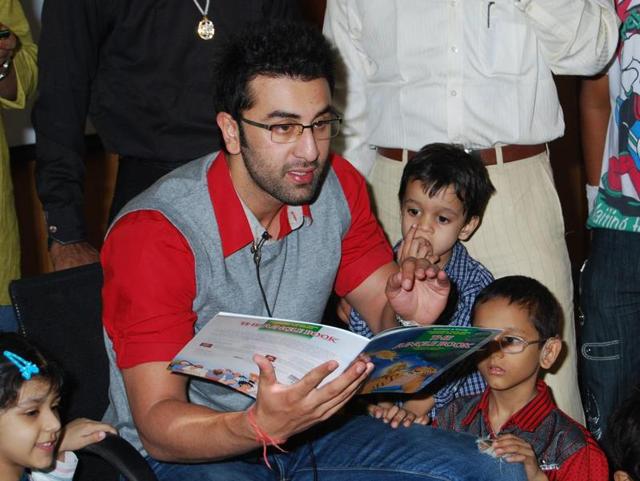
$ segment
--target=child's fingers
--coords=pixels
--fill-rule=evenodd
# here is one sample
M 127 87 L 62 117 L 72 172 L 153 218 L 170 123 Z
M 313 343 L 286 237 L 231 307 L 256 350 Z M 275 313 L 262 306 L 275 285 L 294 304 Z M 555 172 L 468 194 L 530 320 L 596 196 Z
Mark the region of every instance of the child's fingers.
M 503 458 L 506 462 L 513 463 L 524 463 L 527 459 L 527 457 L 521 454 L 508 454 L 501 457 L 502 460 Z
M 424 415 L 422 416 L 416 417 L 413 424 L 428 425 L 430 421 L 430 417 L 428 415 Z
M 384 422 L 388 423 L 391 422 L 398 412 L 399 408 L 400 409 L 396 404 L 385 410 L 384 417 Z
M 385 410 L 381 407 L 375 404 L 370 404 L 367 406 L 367 410 L 369 414 L 369 415 L 377 419 L 380 419 L 383 415 Z
M 415 417 L 412 413 L 398 407 L 398 411 L 391 421 L 391 427 L 396 428 L 402 424 L 410 425 Z M 408 424 L 404 423 L 408 422 Z

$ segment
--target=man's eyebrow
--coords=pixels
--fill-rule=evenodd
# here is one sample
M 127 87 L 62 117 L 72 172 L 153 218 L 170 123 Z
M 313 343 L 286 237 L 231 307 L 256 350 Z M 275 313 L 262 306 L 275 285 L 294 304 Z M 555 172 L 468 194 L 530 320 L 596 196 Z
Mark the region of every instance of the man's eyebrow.
M 269 113 L 266 117 L 268 119 L 291 119 L 300 120 L 302 115 L 296 113 L 280 110 L 276 110 Z M 315 114 L 313 118 L 316 118 L 327 113 L 336 113 L 332 106 L 328 105 L 327 106 Z

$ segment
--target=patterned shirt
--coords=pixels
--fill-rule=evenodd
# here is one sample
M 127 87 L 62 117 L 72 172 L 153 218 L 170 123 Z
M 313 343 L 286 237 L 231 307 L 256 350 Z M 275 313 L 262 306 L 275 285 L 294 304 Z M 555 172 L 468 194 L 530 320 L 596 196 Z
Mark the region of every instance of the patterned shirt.
M 487 285 L 493 281 L 493 276 L 484 266 L 469 255 L 466 249 L 460 242 L 456 242 L 453 248 L 451 257 L 444 268 L 452 284 L 452 292 L 449 299 L 455 301 L 455 312 L 445 320 L 451 325 L 458 326 L 470 326 L 472 310 L 477 294 Z M 432 413 L 434 416 L 437 410 L 459 397 L 482 393 L 486 386 L 478 371 L 468 372 L 472 367 L 466 361 L 457 369 L 445 374 L 442 386 L 435 394 L 435 409 Z M 360 314 L 353 308 L 349 318 L 349 327 L 351 331 L 369 338 L 373 337 L 373 334 Z M 399 241 L 394 247 L 396 254 L 400 245 Z
M 555 405 L 548 386 L 540 379 L 536 384 L 537 395 L 506 422 L 499 433 L 494 433 L 489 420 L 489 402 L 491 389 L 487 388 L 484 394 L 464 399 L 458 399 L 439 412 L 433 424 L 442 429 L 458 431 L 484 438 L 494 438 L 499 434 L 512 434 L 522 439 L 531 445 L 537 457 L 540 468 L 546 475 L 550 481 L 607 481 L 609 477 L 606 457 L 588 431 L 565 414 Z

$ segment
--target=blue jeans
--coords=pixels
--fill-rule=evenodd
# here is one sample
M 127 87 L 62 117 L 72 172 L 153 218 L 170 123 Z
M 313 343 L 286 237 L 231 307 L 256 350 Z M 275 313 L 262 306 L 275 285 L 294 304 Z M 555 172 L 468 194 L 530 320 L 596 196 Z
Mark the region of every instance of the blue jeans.
M 582 396 L 588 427 L 596 439 L 601 440 L 606 432 L 607 419 L 619 404 L 631 394 L 633 388 L 640 383 L 640 234 L 594 228 L 590 255 L 581 276 L 581 307 L 584 317 L 581 332 L 579 365 L 581 373 Z
M 319 481 L 395 481 L 404 480 L 475 481 L 517 481 L 526 479 L 522 465 L 506 463 L 479 452 L 473 436 L 417 425 L 407 428 L 392 429 L 386 424 L 367 416 L 357 416 L 345 421 L 331 421 L 330 427 L 326 425 L 305 437 L 314 441 L 298 440 L 296 446 L 287 446 L 288 453 L 270 452 L 269 459 L 273 472 L 268 468 L 259 456 L 202 464 L 179 464 L 165 463 L 147 458 L 160 481 L 181 481 L 185 480 L 212 481 L 277 481 L 282 480 L 293 481 L 314 480 L 314 463 Z
M 14 306 L 8 305 L 0 305 L 0 332 L 16 332 L 18 329 L 17 321 L 13 307 Z

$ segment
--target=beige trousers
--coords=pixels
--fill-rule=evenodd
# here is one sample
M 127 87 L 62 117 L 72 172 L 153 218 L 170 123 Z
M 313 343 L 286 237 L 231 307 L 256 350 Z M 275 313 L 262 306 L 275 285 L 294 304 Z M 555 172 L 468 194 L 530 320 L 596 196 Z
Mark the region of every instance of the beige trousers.
M 562 305 L 565 319 L 562 331 L 564 350 L 553 370 L 545 375 L 545 380 L 550 386 L 559 407 L 578 422 L 584 424 L 584 416 L 578 386 L 576 348 L 571 269 L 564 233 L 564 225 L 560 203 L 553 181 L 552 171 L 547 153 L 510 163 L 502 163 L 501 150 L 497 149 L 498 165 L 488 167 L 490 177 L 497 191 L 490 201 L 481 225 L 466 246 L 472 256 L 486 266 L 496 278 L 517 274 L 533 277 L 548 287 Z M 392 243 L 401 238 L 399 202 L 397 196 L 402 170 L 406 161 L 400 162 L 378 155 L 369 179 L 372 193 L 372 200 L 380 222 Z

